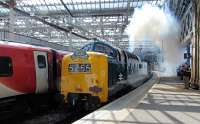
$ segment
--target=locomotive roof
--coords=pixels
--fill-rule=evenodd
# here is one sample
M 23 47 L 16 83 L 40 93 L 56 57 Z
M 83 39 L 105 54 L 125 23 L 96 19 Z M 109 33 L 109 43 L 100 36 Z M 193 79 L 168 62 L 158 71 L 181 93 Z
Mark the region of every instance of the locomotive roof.
M 141 61 L 139 57 L 140 56 L 138 56 L 133 53 L 131 53 L 127 51 L 125 51 L 129 57 L 133 58 L 139 61 Z
M 109 43 L 108 42 L 97 39 L 93 39 L 93 41 L 92 39 L 90 43 L 87 44 L 91 44 L 98 43 L 112 47 L 114 49 L 120 49 L 116 47 Z
M 94 39 L 93 41 L 89 43 L 89 44 L 93 43 L 91 44 L 98 43 L 99 43 L 110 46 L 111 47 L 114 49 L 119 50 L 117 51 L 121 50 L 126 52 L 128 56 L 139 61 L 141 61 L 139 57 L 133 53 L 129 52 L 130 51 L 123 50 L 108 43 L 104 41 L 102 41 L 98 39 Z

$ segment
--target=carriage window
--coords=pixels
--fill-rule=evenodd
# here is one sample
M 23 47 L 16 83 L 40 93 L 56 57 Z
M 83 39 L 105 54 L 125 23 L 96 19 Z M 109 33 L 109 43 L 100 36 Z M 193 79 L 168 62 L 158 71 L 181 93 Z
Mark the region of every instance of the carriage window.
M 142 68 L 142 64 L 139 64 L 139 68 L 141 69 Z
M 46 68 L 46 63 L 45 56 L 41 55 L 38 55 L 37 57 L 38 63 L 38 67 L 41 68 Z
M 4 77 L 5 75 L 5 77 L 10 76 L 12 76 L 13 72 L 13 70 L 12 61 L 10 57 L 0 57 L 0 77 Z

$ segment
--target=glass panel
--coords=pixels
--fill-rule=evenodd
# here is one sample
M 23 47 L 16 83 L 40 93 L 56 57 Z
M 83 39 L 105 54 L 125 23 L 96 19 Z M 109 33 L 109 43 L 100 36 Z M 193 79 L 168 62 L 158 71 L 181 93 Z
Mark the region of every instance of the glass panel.
M 142 64 L 139 64 L 139 68 L 141 69 L 142 68 Z
M 110 8 L 110 4 L 109 3 L 105 3 L 104 6 L 104 8 Z
M 0 77 L 5 76 L 12 76 L 13 72 L 12 61 L 10 57 L 0 57 Z
M 70 11 L 73 10 L 73 5 L 67 5 L 67 7 Z M 65 9 L 64 8 L 64 10 L 65 10 Z
M 92 49 L 92 44 L 89 44 L 87 45 L 82 48 L 82 50 L 89 51 Z
M 110 56 L 115 57 L 113 49 L 107 46 L 105 46 L 105 50 L 107 55 Z
M 58 10 L 65 10 L 64 6 L 59 5 L 57 6 L 56 6 Z M 69 7 L 68 8 L 69 10 Z
M 95 47 L 95 51 L 97 52 L 106 53 L 104 46 L 100 44 L 96 44 Z
M 48 10 L 47 6 L 37 6 L 37 9 L 39 9 L 39 11 L 47 11 Z
M 31 10 L 31 8 L 29 7 L 23 7 L 24 10 L 28 12 L 32 11 Z
M 38 67 L 41 68 L 46 68 L 46 63 L 45 56 L 41 55 L 39 55 L 37 56 L 38 62 Z

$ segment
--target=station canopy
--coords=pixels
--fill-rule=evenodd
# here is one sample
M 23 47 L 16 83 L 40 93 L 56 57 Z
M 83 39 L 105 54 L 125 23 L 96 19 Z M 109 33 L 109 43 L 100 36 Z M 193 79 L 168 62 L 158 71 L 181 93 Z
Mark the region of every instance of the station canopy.
M 129 24 L 130 20 L 135 8 L 140 7 L 145 4 L 149 4 L 161 7 L 165 5 L 165 0 L 0 0 L 0 29 L 21 34 L 28 36 L 35 37 L 51 42 L 67 46 L 71 46 L 68 48 L 74 49 L 78 48 L 87 43 L 89 39 L 96 38 L 100 38 L 104 39 L 121 48 L 126 49 L 128 48 L 128 43 L 129 37 L 124 33 L 125 27 Z

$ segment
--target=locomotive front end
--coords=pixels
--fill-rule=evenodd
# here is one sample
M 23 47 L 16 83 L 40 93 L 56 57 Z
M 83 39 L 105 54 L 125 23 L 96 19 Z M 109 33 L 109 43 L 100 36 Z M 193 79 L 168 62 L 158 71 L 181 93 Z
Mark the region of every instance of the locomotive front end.
M 97 105 L 103 102 L 107 102 L 108 98 L 108 62 L 107 57 L 105 54 L 94 52 L 87 52 L 80 50 L 73 53 L 74 54 L 66 55 L 63 59 L 62 63 L 61 86 L 61 93 L 64 97 L 65 102 L 66 102 L 71 105 L 74 106 L 78 104 L 83 105 L 82 103 L 86 103 L 86 105 L 96 106 Z

